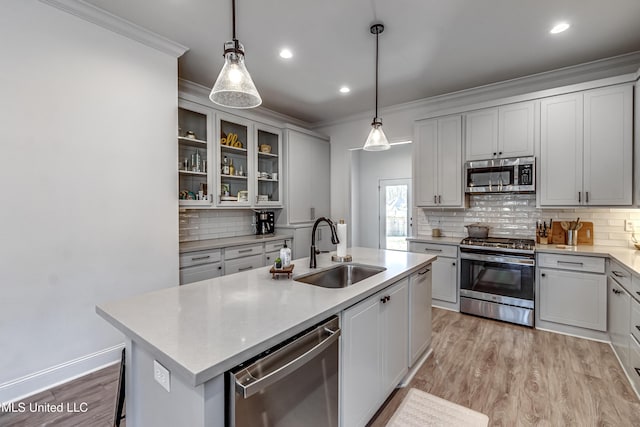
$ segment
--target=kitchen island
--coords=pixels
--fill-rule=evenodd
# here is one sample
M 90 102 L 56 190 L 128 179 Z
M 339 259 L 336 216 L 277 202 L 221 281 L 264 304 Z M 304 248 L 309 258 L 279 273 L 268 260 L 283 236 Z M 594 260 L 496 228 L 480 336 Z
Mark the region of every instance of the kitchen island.
M 287 339 L 427 267 L 436 257 L 432 255 L 364 248 L 349 248 L 354 263 L 386 267 L 384 271 L 346 288 L 329 289 L 285 279 L 273 280 L 267 267 L 137 296 L 124 300 L 98 305 L 97 312 L 125 335 L 127 350 L 127 423 L 134 426 L 160 425 L 224 426 L 224 372 Z M 154 380 L 154 360 L 169 371 L 169 392 Z M 307 258 L 294 260 L 294 278 L 310 271 Z M 330 254 L 320 254 L 318 258 L 318 270 L 336 265 L 330 259 Z

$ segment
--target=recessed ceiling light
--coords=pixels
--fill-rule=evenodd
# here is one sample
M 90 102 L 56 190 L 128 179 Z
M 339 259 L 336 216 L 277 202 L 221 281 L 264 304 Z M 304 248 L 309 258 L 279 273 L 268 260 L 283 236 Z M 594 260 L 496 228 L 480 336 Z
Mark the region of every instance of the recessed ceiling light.
M 565 22 L 562 22 L 557 24 L 550 30 L 551 35 L 552 34 L 557 34 L 566 31 L 570 26 L 571 25 Z
M 342 86 L 339 90 L 341 94 L 342 93 L 345 94 L 350 92 L 350 88 L 346 86 Z
M 285 48 L 280 51 L 279 55 L 281 58 L 288 59 L 292 58 L 293 55 L 290 49 Z

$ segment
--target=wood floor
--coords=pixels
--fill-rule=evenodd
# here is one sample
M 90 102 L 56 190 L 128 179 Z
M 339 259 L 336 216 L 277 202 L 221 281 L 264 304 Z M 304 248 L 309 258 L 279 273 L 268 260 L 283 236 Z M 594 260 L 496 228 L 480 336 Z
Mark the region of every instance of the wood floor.
M 76 426 L 89 427 L 98 426 L 102 427 L 113 426 L 117 385 L 119 368 L 119 363 L 59 386 L 34 395 L 22 401 L 25 405 L 26 413 L 0 411 L 0 427 L 20 427 L 44 426 L 67 427 Z M 30 413 L 29 408 L 30 403 L 53 404 L 64 403 L 63 410 L 69 402 L 70 409 L 80 411 L 82 402 L 86 402 L 87 412 L 65 412 L 60 413 L 44 412 Z M 120 426 L 126 426 L 123 419 Z
M 372 420 L 371 426 L 384 426 L 411 387 L 417 388 L 488 415 L 492 426 L 613 426 L 617 427 L 640 426 L 640 404 L 609 345 L 470 316 L 433 308 L 433 354 L 420 369 L 408 387 L 395 392 Z M 88 413 L 36 414 L 0 413 L 0 426 L 112 426 L 117 383 L 118 365 L 110 367 L 31 397 L 24 402 L 32 402 L 88 402 Z
M 490 426 L 629 426 L 640 426 L 640 403 L 609 345 L 602 343 L 551 333 L 434 308 L 433 313 L 433 354 L 420 369 L 407 388 L 396 390 L 370 423 L 372 427 L 384 426 L 411 387 L 416 388 L 485 414 L 490 418 Z

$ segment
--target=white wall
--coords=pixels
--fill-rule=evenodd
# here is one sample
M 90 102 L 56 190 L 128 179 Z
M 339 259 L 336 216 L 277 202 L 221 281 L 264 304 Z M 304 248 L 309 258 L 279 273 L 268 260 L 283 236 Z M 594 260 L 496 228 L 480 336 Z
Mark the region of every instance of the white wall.
M 177 109 L 177 59 L 34 0 L 4 0 L 0 5 L 0 37 L 3 47 L 0 81 L 0 158 L 2 162 L 0 169 L 0 282 L 3 296 L 0 300 L 0 401 L 10 400 L 116 359 L 118 345 L 124 342 L 123 336 L 95 313 L 95 304 L 178 284 L 178 250 L 176 149 Z
M 360 246 L 378 248 L 379 244 L 379 183 L 381 179 L 398 179 L 403 178 L 412 179 L 412 163 L 411 158 L 412 144 L 393 145 L 390 150 L 380 152 L 352 151 L 353 163 L 357 162 L 359 166 L 357 181 L 352 182 L 357 188 L 357 192 L 352 191 L 353 196 L 357 193 L 357 197 L 353 197 L 353 204 L 357 204 L 359 208 L 357 215 L 354 211 L 352 223 L 354 246 Z

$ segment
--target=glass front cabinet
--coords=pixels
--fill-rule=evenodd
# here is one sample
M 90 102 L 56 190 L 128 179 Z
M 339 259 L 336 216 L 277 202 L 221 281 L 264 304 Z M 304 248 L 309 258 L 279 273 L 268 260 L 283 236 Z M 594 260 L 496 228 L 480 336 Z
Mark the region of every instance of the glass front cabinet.
M 282 133 L 280 129 L 229 114 L 217 112 L 189 101 L 179 100 L 178 119 L 179 126 L 178 134 L 179 203 L 180 207 L 199 208 L 226 207 L 231 208 L 270 208 L 282 206 Z
M 196 104 L 180 100 L 178 111 L 178 134 L 177 138 L 178 148 L 178 172 L 179 178 L 178 197 L 180 206 L 189 207 L 211 207 L 213 202 L 213 175 L 210 171 L 214 156 L 211 147 L 213 116 L 211 111 Z
M 274 127 L 256 123 L 255 128 L 256 149 L 255 154 L 255 175 L 256 177 L 255 206 L 263 207 L 282 206 L 282 159 L 281 155 L 282 151 L 281 146 L 282 135 L 280 130 Z

